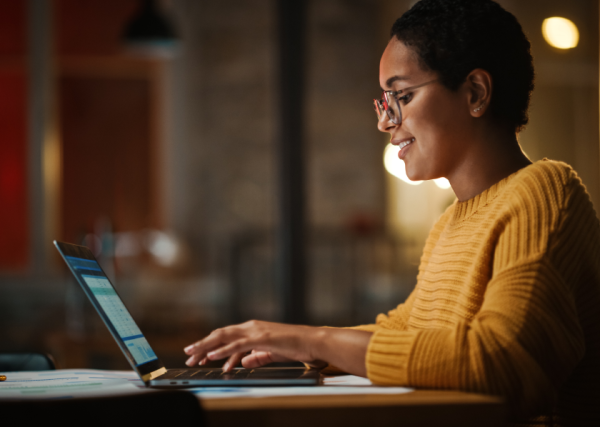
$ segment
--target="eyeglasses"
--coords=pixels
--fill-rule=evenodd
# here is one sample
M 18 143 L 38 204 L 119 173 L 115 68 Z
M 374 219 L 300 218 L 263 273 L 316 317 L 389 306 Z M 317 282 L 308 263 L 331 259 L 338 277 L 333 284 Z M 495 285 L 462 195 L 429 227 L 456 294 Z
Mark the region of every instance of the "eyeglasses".
M 399 96 L 404 93 L 424 86 L 439 80 L 440 79 L 436 79 L 417 85 L 409 87 L 399 91 L 383 91 L 381 100 L 374 99 L 374 108 L 380 121 L 385 113 L 390 121 L 395 125 L 400 125 L 402 122 L 402 111 L 400 107 L 400 101 L 405 99 L 411 94 L 409 93 L 403 96 Z

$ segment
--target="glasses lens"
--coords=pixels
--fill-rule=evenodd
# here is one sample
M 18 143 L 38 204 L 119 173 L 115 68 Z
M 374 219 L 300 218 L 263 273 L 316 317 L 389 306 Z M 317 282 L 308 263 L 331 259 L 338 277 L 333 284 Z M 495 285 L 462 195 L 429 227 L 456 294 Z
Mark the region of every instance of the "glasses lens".
M 396 97 L 386 92 L 383 93 L 383 98 L 388 108 L 386 110 L 387 114 L 389 118 L 394 124 L 398 125 L 401 123 L 402 117 L 400 106 Z
M 377 114 L 378 119 L 381 120 L 382 117 L 385 113 L 385 108 L 383 104 L 383 101 L 374 99 L 374 109 Z

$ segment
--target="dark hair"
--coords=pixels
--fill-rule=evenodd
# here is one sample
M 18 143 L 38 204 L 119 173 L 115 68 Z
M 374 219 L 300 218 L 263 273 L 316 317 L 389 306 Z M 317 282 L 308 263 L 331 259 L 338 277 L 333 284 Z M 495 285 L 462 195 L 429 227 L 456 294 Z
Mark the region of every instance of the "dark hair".
M 528 109 L 532 91 L 534 87 L 534 71 L 529 42 L 516 18 L 492 0 L 420 0 L 394 23 L 390 35 L 403 42 L 417 53 L 423 69 L 439 72 L 442 84 L 451 90 L 457 90 L 472 70 L 479 68 L 486 70 L 491 74 L 494 86 L 490 106 L 491 115 L 502 123 L 519 131 L 528 123 Z

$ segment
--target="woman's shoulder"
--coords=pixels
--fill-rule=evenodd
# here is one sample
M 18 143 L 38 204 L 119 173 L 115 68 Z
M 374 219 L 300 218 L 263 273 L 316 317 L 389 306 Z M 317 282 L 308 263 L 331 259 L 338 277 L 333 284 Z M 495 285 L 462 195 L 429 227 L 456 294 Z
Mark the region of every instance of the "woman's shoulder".
M 557 160 L 553 160 L 546 158 L 541 159 L 543 160 L 539 160 L 522 169 L 519 174 L 520 175 L 544 176 L 549 178 L 561 180 L 568 180 L 571 175 L 575 172 L 569 164 Z
M 577 192 L 588 195 L 581 180 L 571 166 L 563 162 L 548 159 L 544 159 L 539 161 L 535 162 L 516 173 L 506 189 L 505 198 L 511 199 L 516 203 L 525 203 L 529 204 L 533 202 L 538 206 L 544 206 L 558 208 L 563 208 L 573 192 Z
M 557 230 L 573 221 L 596 228 L 598 224 L 597 217 L 589 195 L 583 183 L 572 167 L 563 162 L 544 159 L 530 165 L 516 173 L 505 188 L 504 194 L 499 199 L 501 223 L 512 220 L 525 224 L 536 230 Z
M 514 182 L 530 183 L 535 182 L 541 183 L 565 185 L 575 173 L 575 172 L 571 166 L 561 161 L 552 160 L 545 158 L 535 162 L 516 173 Z

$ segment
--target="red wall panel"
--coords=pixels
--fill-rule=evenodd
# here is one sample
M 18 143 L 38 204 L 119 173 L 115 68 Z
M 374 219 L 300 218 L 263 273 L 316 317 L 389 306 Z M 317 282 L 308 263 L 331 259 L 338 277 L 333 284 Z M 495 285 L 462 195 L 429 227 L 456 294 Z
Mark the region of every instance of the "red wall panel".
M 27 49 L 26 0 L 0 0 L 0 271 L 16 271 L 25 269 L 28 263 L 29 235 L 27 169 L 27 84 L 26 57 Z
M 26 107 L 27 91 L 27 83 L 26 74 L 17 70 L 0 70 L 0 270 L 19 270 L 26 267 L 28 259 L 28 244 L 29 240 L 27 182 L 27 111 Z
M 27 35 L 25 26 L 26 12 L 26 0 L 0 0 L 0 56 L 5 55 L 21 55 L 26 52 Z

